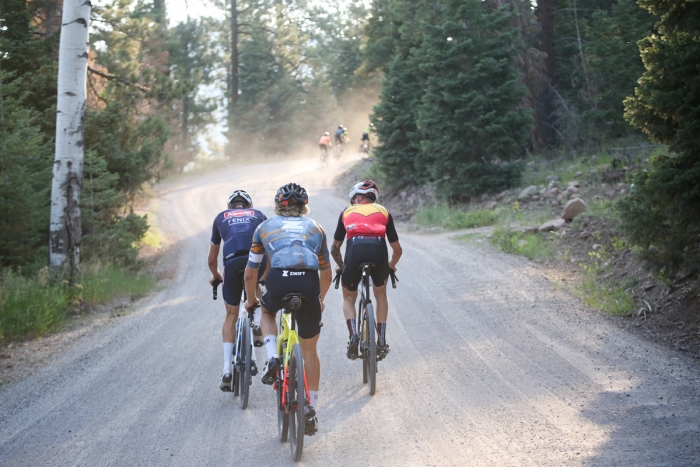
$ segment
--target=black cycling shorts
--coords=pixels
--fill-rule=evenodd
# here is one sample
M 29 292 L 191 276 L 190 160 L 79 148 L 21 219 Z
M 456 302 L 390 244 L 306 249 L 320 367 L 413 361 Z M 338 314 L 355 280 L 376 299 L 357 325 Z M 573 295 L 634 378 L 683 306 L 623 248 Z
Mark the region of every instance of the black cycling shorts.
M 222 290 L 225 303 L 232 306 L 236 306 L 240 305 L 244 285 L 243 281 L 244 273 L 248 260 L 247 256 L 232 259 L 224 262 L 224 268 Z M 263 277 L 267 264 L 267 258 L 263 257 L 258 273 L 258 281 Z
M 386 242 L 383 237 L 373 236 L 356 236 L 349 239 L 346 248 L 344 264 L 341 277 L 342 283 L 344 287 L 351 291 L 356 291 L 361 279 L 361 271 L 360 266 L 362 263 L 371 262 L 376 265 L 371 271 L 372 282 L 378 286 L 384 285 L 387 281 L 390 271 L 388 264 L 388 255 Z
M 283 308 L 282 297 L 293 292 L 301 294 L 307 299 L 302 301 L 302 308 L 295 312 L 298 336 L 307 339 L 317 336 L 320 332 L 322 313 L 320 298 L 319 272 L 315 270 L 286 269 L 272 268 L 266 277 L 266 291 L 261 300 L 262 306 L 268 311 L 274 313 Z

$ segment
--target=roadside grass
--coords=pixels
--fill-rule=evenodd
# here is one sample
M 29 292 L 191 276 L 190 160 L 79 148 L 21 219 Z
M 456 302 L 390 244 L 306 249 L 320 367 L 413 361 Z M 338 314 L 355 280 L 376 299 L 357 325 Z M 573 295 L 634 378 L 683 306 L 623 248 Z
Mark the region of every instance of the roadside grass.
M 533 161 L 527 165 L 522 177 L 522 186 L 539 185 L 547 185 L 546 178 L 550 175 L 558 176 L 564 184 L 577 179 L 576 173 L 581 172 L 587 174 L 603 165 L 610 165 L 615 158 L 612 154 L 605 152 L 601 152 L 569 160 L 539 161 Z M 597 159 L 593 159 L 594 155 Z
M 66 317 L 69 309 L 70 299 L 67 287 L 62 284 L 50 283 L 48 271 L 45 267 L 37 275 L 30 277 L 25 277 L 10 271 L 3 272 L 0 278 L 0 342 L 7 340 L 16 340 L 27 337 L 41 335 L 51 330 L 60 328 Z
M 499 218 L 499 211 L 486 210 L 461 211 L 443 204 L 433 207 L 420 209 L 415 213 L 415 218 L 419 225 L 423 227 L 441 227 L 450 230 L 455 230 L 487 226 L 495 224 Z
M 580 289 L 575 289 L 574 293 L 591 307 L 607 312 L 613 315 L 623 315 L 634 309 L 634 300 L 629 292 L 609 278 L 612 271 L 610 256 L 603 248 L 598 251 L 592 251 L 588 253 L 591 258 L 590 264 L 579 263 L 584 275 Z
M 556 242 L 557 236 L 552 234 L 532 233 L 523 233 L 512 229 L 510 225 L 504 224 L 499 224 L 494 228 L 491 241 L 499 250 L 507 253 L 520 255 L 536 261 L 545 261 L 553 257 L 555 253 Z
M 155 280 L 148 276 L 137 274 L 117 265 L 111 264 L 94 263 L 83 265 L 80 284 L 69 286 L 66 282 L 51 278 L 48 268 L 43 269 L 33 276 L 26 276 L 7 270 L 0 274 L 0 343 L 38 337 L 62 328 L 68 316 L 78 309 L 81 303 L 85 303 L 93 307 L 101 303 L 105 303 L 118 296 L 129 296 L 133 298 L 145 295 L 154 285 Z
M 101 303 L 107 302 L 118 296 L 129 296 L 133 298 L 137 298 L 145 295 L 155 284 L 155 280 L 148 275 L 134 274 L 119 266 L 112 264 L 101 264 L 97 263 L 86 267 L 83 273 L 81 282 L 82 288 L 81 295 L 82 301 L 93 307 Z

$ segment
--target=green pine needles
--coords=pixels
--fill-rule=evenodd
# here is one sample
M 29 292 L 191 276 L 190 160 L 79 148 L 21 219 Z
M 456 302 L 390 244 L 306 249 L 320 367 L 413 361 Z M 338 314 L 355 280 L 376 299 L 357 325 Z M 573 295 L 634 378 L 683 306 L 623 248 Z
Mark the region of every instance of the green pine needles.
M 434 24 L 424 24 L 421 44 L 409 52 L 396 54 L 387 70 L 380 103 L 375 109 L 375 120 L 379 136 L 384 145 L 376 150 L 380 165 L 392 174 L 397 185 L 435 181 L 442 196 L 450 200 L 464 199 L 487 190 L 496 190 L 518 183 L 522 167 L 508 162 L 520 157 L 528 143 L 532 114 L 523 104 L 527 91 L 520 83 L 515 61 L 518 29 L 512 26 L 512 15 L 506 8 L 496 9 L 476 0 L 464 1 L 445 1 L 440 17 L 434 18 Z

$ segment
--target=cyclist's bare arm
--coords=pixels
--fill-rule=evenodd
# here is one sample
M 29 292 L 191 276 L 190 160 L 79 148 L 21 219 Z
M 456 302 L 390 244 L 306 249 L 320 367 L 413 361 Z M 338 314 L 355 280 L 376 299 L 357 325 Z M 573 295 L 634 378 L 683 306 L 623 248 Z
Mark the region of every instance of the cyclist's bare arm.
M 389 244 L 392 250 L 392 256 L 389 262 L 389 266 L 392 270 L 396 271 L 396 265 L 400 259 L 402 255 L 402 248 L 399 241 L 394 242 L 390 242 Z
M 210 245 L 210 248 L 208 256 L 208 266 L 212 275 L 209 282 L 212 286 L 215 280 L 222 280 L 221 275 L 218 269 L 218 265 L 217 260 L 219 253 L 220 249 L 220 245 Z
M 320 295 L 322 306 L 322 312 L 325 305 L 324 306 L 325 297 L 327 293 L 330 288 L 332 281 L 332 272 L 331 267 L 327 269 L 319 271 L 320 287 Z
M 254 268 L 248 265 L 247 265 L 244 273 L 245 285 L 247 300 L 245 305 L 246 311 L 251 307 L 257 303 L 256 294 L 258 272 L 259 266 L 258 268 Z
M 331 246 L 330 252 L 339 269 L 342 270 L 343 266 L 343 260 L 342 255 L 340 251 L 343 241 L 334 240 Z

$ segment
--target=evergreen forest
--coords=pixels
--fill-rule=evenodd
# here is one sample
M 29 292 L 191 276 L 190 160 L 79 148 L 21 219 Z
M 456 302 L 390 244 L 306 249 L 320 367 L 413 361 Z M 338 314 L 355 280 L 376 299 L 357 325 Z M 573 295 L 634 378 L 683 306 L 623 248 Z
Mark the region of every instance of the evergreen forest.
M 376 168 L 393 188 L 436 183 L 439 197 L 450 202 L 466 201 L 482 193 L 518 186 L 526 159 L 576 156 L 591 149 L 656 144 L 665 148 L 634 180 L 636 190 L 619 203 L 623 225 L 651 267 L 700 272 L 700 3 L 680 0 L 543 0 L 533 3 L 516 0 L 378 0 L 340 5 L 304 0 L 211 0 L 206 13 L 171 25 L 164 0 L 108 0 L 94 3 L 91 16 L 82 208 L 82 262 L 107 258 L 124 266 L 138 265 L 138 241 L 148 229 L 148 218 L 134 213 L 134 202 L 146 185 L 181 169 L 207 151 L 236 163 L 254 154 L 263 157 L 297 153 L 369 101 L 368 113 L 376 129 Z M 0 10 L 0 267 L 32 275 L 47 265 L 50 194 L 56 125 L 56 79 L 62 0 L 2 0 Z M 222 128 L 223 146 L 211 134 Z

